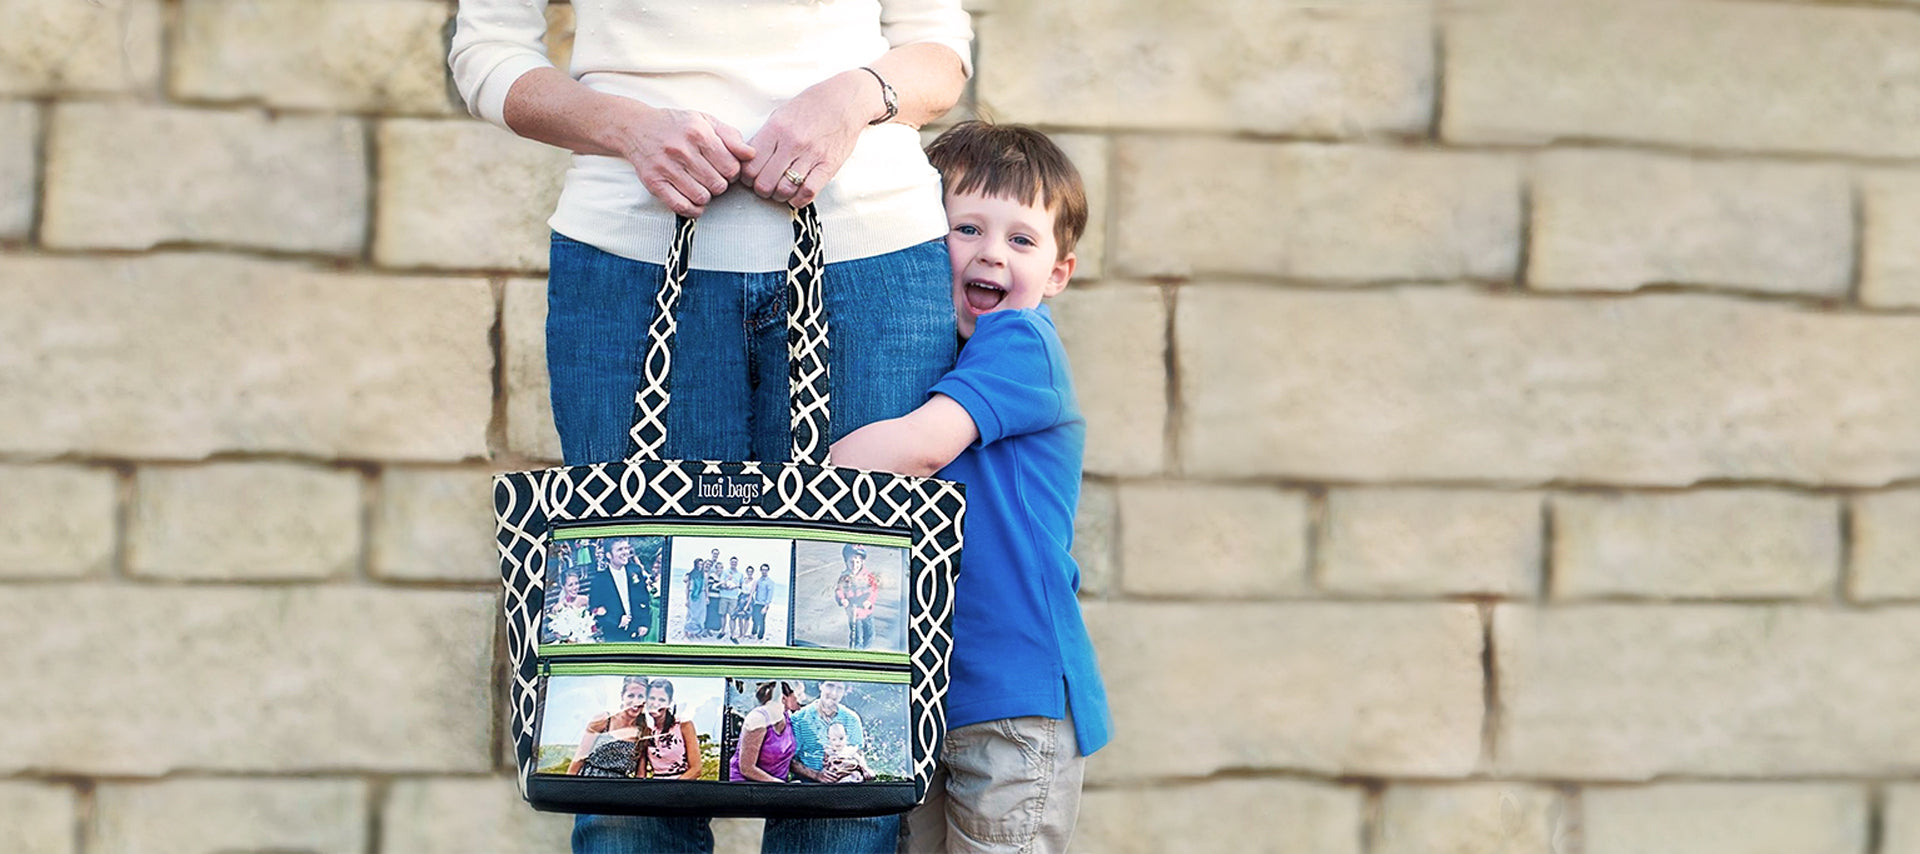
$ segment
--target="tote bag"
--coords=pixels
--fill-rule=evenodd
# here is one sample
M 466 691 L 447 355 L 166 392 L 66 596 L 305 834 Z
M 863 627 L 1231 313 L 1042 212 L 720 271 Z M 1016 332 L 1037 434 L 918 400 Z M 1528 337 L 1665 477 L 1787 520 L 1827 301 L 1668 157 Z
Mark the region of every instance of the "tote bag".
M 623 461 L 499 474 L 493 481 L 512 679 L 511 721 L 521 792 L 537 810 L 605 814 L 825 817 L 905 812 L 924 798 L 943 734 L 952 595 L 962 542 L 964 488 L 954 482 L 834 467 L 829 460 L 829 332 L 823 311 L 821 229 L 810 205 L 794 212 L 794 242 L 786 276 L 791 463 L 663 459 L 676 321 L 695 224 L 679 219 L 650 327 L 627 456 Z M 782 782 L 756 781 L 750 767 Z

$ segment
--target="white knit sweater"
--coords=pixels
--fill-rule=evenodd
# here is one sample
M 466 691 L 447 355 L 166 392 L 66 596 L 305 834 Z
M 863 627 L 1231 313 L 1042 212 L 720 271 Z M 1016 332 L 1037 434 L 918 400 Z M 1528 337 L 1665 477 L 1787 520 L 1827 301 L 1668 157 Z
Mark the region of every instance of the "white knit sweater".
M 870 63 L 894 46 L 927 41 L 952 48 L 970 74 L 970 24 L 958 0 L 574 0 L 576 25 L 570 75 L 596 91 L 630 97 L 657 107 L 705 111 L 752 137 L 776 107 L 829 76 Z M 883 254 L 939 237 L 947 231 L 937 175 L 924 158 L 915 129 L 891 123 L 865 129 L 849 159 L 818 197 L 828 263 Z M 623 257 L 662 263 L 675 216 L 642 186 L 631 164 L 618 157 L 575 155 L 550 226 L 560 233 Z M 450 59 L 456 85 L 472 114 L 503 127 L 506 92 L 523 73 L 550 64 L 543 45 L 546 0 L 460 0 Z M 756 272 L 784 269 L 791 237 L 788 208 L 735 185 L 708 205 L 690 264 L 699 269 Z

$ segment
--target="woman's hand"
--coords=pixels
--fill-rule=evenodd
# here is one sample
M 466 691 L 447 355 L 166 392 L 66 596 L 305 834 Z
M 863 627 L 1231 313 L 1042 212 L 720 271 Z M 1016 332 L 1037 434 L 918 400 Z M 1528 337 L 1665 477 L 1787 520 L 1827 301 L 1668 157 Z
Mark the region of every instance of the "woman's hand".
M 774 111 L 748 144 L 755 153 L 746 160 L 740 176 L 740 182 L 751 187 L 754 194 L 798 208 L 812 202 L 843 165 L 868 122 L 884 113 L 880 84 L 866 71 L 856 69 L 833 76 L 807 89 Z
M 632 164 L 646 189 L 675 213 L 693 218 L 701 215 L 712 198 L 722 193 L 741 172 L 743 162 L 755 157 L 755 148 L 744 141 L 738 130 L 707 114 L 695 111 L 657 108 L 636 101 L 621 99 L 611 118 L 618 151 Z

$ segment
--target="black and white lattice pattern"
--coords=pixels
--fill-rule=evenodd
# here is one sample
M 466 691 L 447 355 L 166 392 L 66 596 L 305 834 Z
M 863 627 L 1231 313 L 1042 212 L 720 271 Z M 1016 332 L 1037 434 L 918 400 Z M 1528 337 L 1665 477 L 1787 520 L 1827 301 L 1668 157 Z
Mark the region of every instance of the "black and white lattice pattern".
M 643 361 L 641 383 L 636 391 L 633 423 L 630 429 L 629 459 L 659 459 L 663 456 L 666 437 L 665 414 L 670 398 L 670 381 L 673 339 L 677 330 L 676 308 L 684 287 L 696 220 L 680 216 L 669 251 L 663 283 L 656 294 L 654 314 L 648 330 L 648 347 Z
M 583 520 L 705 517 L 773 522 L 825 522 L 890 529 L 910 534 L 911 611 L 908 628 L 913 765 L 917 794 L 924 799 L 945 730 L 943 700 L 948 683 L 953 587 L 959 568 L 965 490 L 953 482 L 835 468 L 824 464 L 830 432 L 829 354 L 822 288 L 823 255 L 818 217 L 810 205 L 795 212 L 795 239 L 787 276 L 792 464 L 663 460 L 677 306 L 684 287 L 694 230 L 693 220 L 679 220 L 648 336 L 626 461 L 501 474 L 493 482 L 510 657 L 513 670 L 511 723 L 523 796 L 533 768 L 538 694 L 537 624 L 542 610 L 546 551 L 553 523 Z M 700 475 L 761 483 L 760 501 L 743 504 L 702 502 L 695 493 Z
M 774 522 L 817 521 L 909 531 L 912 602 L 908 637 L 912 676 L 910 686 L 914 775 L 918 794 L 924 798 L 945 729 L 943 700 L 947 687 L 954 585 L 962 547 L 964 489 L 954 482 L 808 465 L 686 461 L 648 461 L 608 463 L 501 474 L 493 482 L 509 648 L 513 672 L 511 724 L 523 788 L 533 766 L 538 674 L 537 625 L 542 606 L 546 549 L 551 523 L 605 518 L 706 517 Z M 695 474 L 757 479 L 772 486 L 765 501 L 730 507 L 689 503 Z
M 820 227 L 815 209 L 809 205 L 795 211 L 793 223 L 794 240 L 787 271 L 788 328 L 791 461 L 819 465 L 826 463 L 830 424 L 829 332 L 824 311 L 822 279 L 824 264 Z

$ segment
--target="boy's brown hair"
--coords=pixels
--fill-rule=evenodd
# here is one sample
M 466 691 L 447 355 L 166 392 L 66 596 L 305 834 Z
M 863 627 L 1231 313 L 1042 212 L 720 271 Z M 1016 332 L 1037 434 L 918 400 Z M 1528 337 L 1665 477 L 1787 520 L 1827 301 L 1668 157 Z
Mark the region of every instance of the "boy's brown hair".
M 1054 215 L 1054 235 L 1061 260 L 1074 249 L 1086 226 L 1089 210 L 1081 176 L 1062 150 L 1043 133 L 1028 126 L 1013 124 L 1002 125 L 975 120 L 960 123 L 941 134 L 925 149 L 930 162 L 942 174 L 946 194 L 968 193 L 1005 198 L 1044 208 Z

